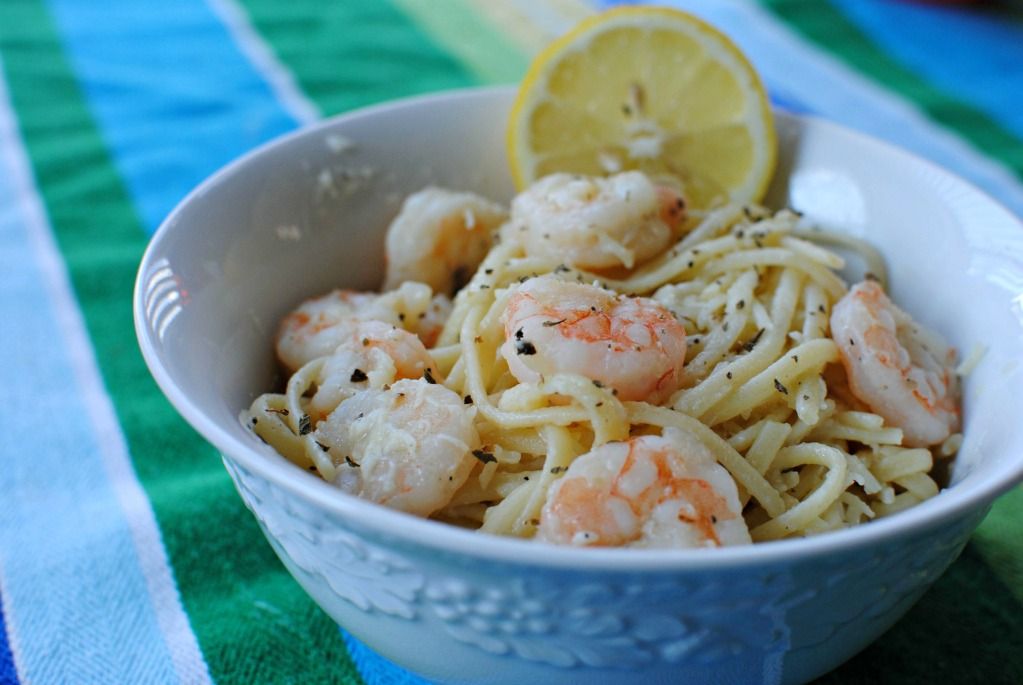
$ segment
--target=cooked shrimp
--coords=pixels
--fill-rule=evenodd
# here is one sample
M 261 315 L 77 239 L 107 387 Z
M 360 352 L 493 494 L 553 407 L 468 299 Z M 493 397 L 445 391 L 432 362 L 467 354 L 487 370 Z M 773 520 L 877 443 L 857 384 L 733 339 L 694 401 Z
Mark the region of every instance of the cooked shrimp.
M 517 196 L 512 203 L 512 215 L 506 231 L 507 238 L 520 240 L 528 254 L 586 269 L 603 269 L 623 266 L 631 268 L 663 251 L 677 236 L 685 215 L 684 199 L 673 190 L 655 185 L 642 172 L 630 171 L 606 178 L 588 177 L 559 173 L 541 179 Z
M 686 349 L 685 329 L 666 308 L 650 299 L 620 295 L 595 286 L 562 281 L 552 276 L 543 276 L 526 281 L 511 297 L 502 318 L 507 340 L 501 349 L 511 372 L 520 382 L 537 383 L 545 374 L 570 373 L 582 375 L 614 389 L 620 399 L 661 403 L 681 386 Z
M 581 546 L 611 546 L 687 548 L 747 544 L 752 541 L 742 515 L 735 481 L 696 438 L 679 429 L 665 428 L 662 436 L 641 436 L 622 442 L 607 443 L 575 459 L 561 479 L 552 486 L 549 498 L 541 513 L 537 538 L 548 542 Z
M 386 389 L 362 391 L 341 403 L 314 431 L 315 440 L 325 447 L 334 463 L 340 467 L 333 482 L 344 491 L 399 510 L 425 517 L 446 505 L 456 491 L 466 480 L 476 460 L 470 452 L 480 444 L 474 425 L 475 408 L 464 404 L 462 398 L 446 387 L 423 380 L 398 380 Z
M 465 284 L 476 270 L 491 246 L 495 230 L 505 221 L 507 214 L 502 207 L 476 194 L 429 187 L 407 197 L 398 215 L 388 228 L 385 251 L 387 264 L 384 289 L 389 290 L 408 280 L 424 282 L 439 293 L 451 294 Z
M 916 447 L 938 444 L 959 427 L 958 384 L 953 367 L 957 352 L 936 334 L 923 328 L 891 302 L 876 281 L 865 281 L 856 285 L 834 306 L 831 318 L 832 335 L 839 348 L 852 393 L 892 425 L 902 429 L 904 445 Z
M 348 325 L 339 325 L 337 333 L 343 330 L 347 333 L 326 361 L 321 372 L 317 391 L 311 401 L 310 412 L 322 416 L 333 410 L 338 404 L 357 392 L 372 388 L 380 388 L 397 380 L 425 378 L 429 381 L 444 382 L 437 366 L 419 338 L 409 332 L 380 321 L 366 321 L 354 320 Z
M 282 321 L 278 334 L 276 347 L 279 359 L 290 371 L 294 371 L 313 359 L 332 354 L 341 342 L 350 338 L 356 322 L 362 320 L 382 321 L 419 334 L 425 345 L 431 345 L 436 340 L 451 305 L 447 297 L 442 295 L 433 296 L 430 288 L 422 283 L 406 282 L 397 290 L 383 294 L 341 290 L 336 290 L 326 295 L 305 301 Z

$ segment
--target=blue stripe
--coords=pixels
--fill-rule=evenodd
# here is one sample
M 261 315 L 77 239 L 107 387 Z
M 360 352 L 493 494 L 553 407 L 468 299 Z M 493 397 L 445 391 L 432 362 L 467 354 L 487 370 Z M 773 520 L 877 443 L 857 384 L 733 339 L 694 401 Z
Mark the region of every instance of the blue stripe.
M 831 0 L 846 16 L 888 54 L 939 89 L 964 101 L 983 112 L 1010 132 L 1023 139 L 1023 25 L 999 15 L 993 10 L 982 11 L 976 7 L 927 6 L 908 2 L 892 2 L 888 0 Z
M 156 618 L 125 514 L 109 479 L 103 453 L 119 435 L 96 433 L 78 383 L 74 358 L 92 363 L 88 348 L 71 350 L 66 338 L 68 311 L 53 300 L 52 271 L 44 266 L 47 253 L 52 265 L 57 258 L 43 244 L 49 236 L 38 195 L 28 189 L 27 160 L 17 138 L 0 68 L 0 274 L 0 321 L 18 323 L 0 327 L 0 404 L 3 408 L 4 439 L 0 452 L 0 583 L 3 589 L 6 631 L 19 649 L 19 675 L 28 683 L 137 683 L 174 682 L 175 670 Z
M 177 0 L 171 4 L 121 0 L 86 2 L 79 0 L 49 0 L 49 7 L 63 39 L 64 48 L 92 112 L 147 229 L 152 232 L 183 196 L 216 169 L 266 140 L 295 128 L 297 124 L 275 97 L 266 81 L 239 51 L 226 27 L 202 0 Z
M 18 685 L 18 680 L 16 670 L 13 661 L 13 657 L 8 642 L 6 627 L 3 610 L 3 599 L 0 595 L 0 685 Z
M 430 681 L 413 674 L 382 657 L 341 628 L 341 635 L 355 666 L 366 685 L 431 685 Z

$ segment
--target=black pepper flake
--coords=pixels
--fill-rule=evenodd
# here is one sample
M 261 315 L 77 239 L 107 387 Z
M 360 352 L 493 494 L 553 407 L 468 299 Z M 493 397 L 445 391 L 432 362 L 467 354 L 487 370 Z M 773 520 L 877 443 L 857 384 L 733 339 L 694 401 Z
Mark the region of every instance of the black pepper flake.
M 330 447 L 318 441 L 316 441 L 317 446 L 324 452 L 328 452 Z
M 304 414 L 300 417 L 299 424 L 299 435 L 306 435 L 312 430 L 311 419 L 308 414 Z
M 702 338 L 697 337 L 693 337 L 695 338 L 692 338 L 692 342 L 694 345 L 698 345 L 700 343 L 701 339 Z
M 463 399 L 463 403 L 467 405 L 471 405 L 473 404 L 473 400 L 471 396 L 472 395 L 466 395 Z
M 600 401 L 595 404 L 595 406 L 598 407 L 598 408 L 603 406 L 603 401 Z
M 732 372 L 728 371 L 727 373 L 726 371 L 726 378 L 729 379 L 729 380 L 733 378 Z
M 747 352 L 752 351 L 765 331 L 765 329 L 761 328 L 757 332 L 751 339 L 744 344 L 744 348 Z
M 823 304 L 819 304 L 821 305 L 818 305 L 818 311 L 822 313 L 825 313 L 825 307 Z
M 400 321 L 404 322 L 406 317 L 404 313 L 399 313 L 398 315 L 399 321 Z
M 810 400 L 810 396 L 806 394 L 805 394 L 801 396 L 804 401 L 808 401 Z
M 547 327 L 553 327 L 565 322 L 567 319 L 564 318 L 556 321 L 546 321 L 542 322 L 542 326 Z
M 799 363 L 799 359 L 798 355 L 793 355 L 792 358 L 795 363 Z
M 738 311 L 744 308 L 746 303 L 744 299 L 737 301 L 736 307 Z
M 524 476 L 524 480 L 527 481 L 531 480 L 530 479 L 530 477 L 528 476 Z
M 256 417 L 252 417 L 251 422 L 252 425 L 254 426 L 258 424 L 258 418 Z
M 428 384 L 436 384 L 436 380 L 432 374 L 431 370 L 428 366 L 424 371 L 424 378 Z
M 850 337 L 849 342 L 850 346 L 855 346 L 855 341 L 851 338 Z
M 350 467 L 355 468 L 360 468 L 360 464 L 354 461 L 350 456 L 346 455 L 345 457 L 345 461 Z
M 493 269 L 492 268 L 488 268 L 484 270 L 485 275 L 489 275 L 493 273 Z
M 631 115 L 632 111 L 630 106 L 626 104 L 622 104 L 622 110 L 623 114 L 627 116 Z
M 748 219 L 753 219 L 753 215 L 751 210 L 748 206 L 744 206 L 743 208 L 743 212 Z
M 520 355 L 529 356 L 536 354 L 536 349 L 532 342 L 524 340 L 520 340 L 516 342 L 515 347 L 516 353 Z
M 479 288 L 481 290 L 485 290 L 490 288 L 491 286 L 486 284 L 482 284 Z
M 774 380 L 774 386 L 776 390 L 782 393 L 787 395 L 788 391 L 786 387 L 776 378 Z
M 718 518 L 714 515 L 711 515 L 711 520 L 712 524 L 716 524 L 718 522 Z
M 519 328 L 514 334 L 515 339 L 518 340 L 522 340 L 523 336 L 524 336 L 524 332 L 522 328 Z
M 563 273 L 568 272 L 571 270 L 566 264 L 560 264 L 554 269 L 554 273 Z
M 603 388 L 605 387 L 603 383 L 599 380 L 593 379 L 595 380 L 592 380 L 593 385 L 598 388 Z
M 356 368 L 353 371 L 350 377 L 350 381 L 354 383 L 359 383 L 367 381 L 368 377 L 366 373 L 360 369 Z
M 479 460 L 480 462 L 485 464 L 497 461 L 495 456 L 491 453 L 481 449 L 477 449 L 472 451 L 473 456 Z
M 362 341 L 361 340 L 363 346 L 369 346 L 370 342 L 368 338 L 363 338 Z
M 687 267 L 690 268 L 690 269 L 694 267 L 694 262 L 693 260 L 689 260 L 687 263 Z

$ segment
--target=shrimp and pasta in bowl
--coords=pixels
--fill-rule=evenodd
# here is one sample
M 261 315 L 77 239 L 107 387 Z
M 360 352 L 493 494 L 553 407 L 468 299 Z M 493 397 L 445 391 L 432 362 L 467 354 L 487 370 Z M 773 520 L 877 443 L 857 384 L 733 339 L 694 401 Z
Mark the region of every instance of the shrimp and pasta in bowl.
M 440 96 L 344 117 L 271 145 L 224 171 L 182 205 L 157 234 L 140 269 L 136 311 L 143 351 L 158 382 L 176 407 L 220 452 L 239 492 L 289 571 L 331 617 L 372 648 L 424 677 L 451 682 L 649 682 L 685 674 L 694 682 L 726 682 L 723 672 L 780 674 L 769 682 L 802 682 L 833 668 L 887 629 L 953 561 L 995 497 L 1023 477 L 1013 400 L 1023 389 L 1015 348 L 1020 323 L 1011 314 L 1015 219 L 967 185 L 911 156 L 827 123 L 779 114 L 779 172 L 762 206 L 727 205 L 705 211 L 688 205 L 685 192 L 642 174 L 550 178 L 516 192 L 502 160 L 450 155 L 449 141 L 484 151 L 498 140 L 491 123 L 507 111 L 511 90 L 489 90 Z M 322 193 L 319 169 L 368 169 L 382 170 L 354 192 Z M 402 142 L 402 131 L 425 120 L 437 135 L 415 148 Z M 579 216 L 599 227 L 599 239 L 589 246 L 569 232 Z M 421 236 L 413 249 L 388 248 L 387 231 Z M 349 138 L 355 148 L 340 156 L 324 141 Z M 968 374 L 959 373 L 979 343 L 984 355 Z M 623 232 L 630 211 L 648 231 Z M 545 216 L 563 219 L 547 231 L 532 223 Z M 930 241 L 956 248 L 921 253 Z M 440 256 L 416 263 L 435 246 Z
M 287 569 L 318 604 L 355 638 L 416 674 L 435 681 L 465 683 L 805 682 L 834 668 L 886 631 L 953 562 L 996 497 L 1023 479 L 1023 425 L 1013 408 L 1023 389 L 1020 360 L 1023 227 L 1014 216 L 967 183 L 914 156 L 827 122 L 771 111 L 751 67 L 725 38 L 688 14 L 642 8 L 618 10 L 581 27 L 540 57 L 521 88 L 476 89 L 402 101 L 338 117 L 273 142 L 220 171 L 183 202 L 157 231 L 140 267 L 134 307 L 140 346 L 153 375 L 174 406 L 220 453 L 238 491 Z M 674 49 L 726 82 L 725 87 L 690 89 L 670 102 L 693 115 L 702 96 L 721 127 L 699 116 L 664 118 L 656 93 L 630 79 L 651 65 L 647 50 Z M 573 147 L 596 131 L 625 136 L 586 159 Z M 615 57 L 613 69 L 579 69 L 589 53 Z M 584 118 L 608 117 L 589 129 L 572 124 L 570 103 L 581 103 Z M 561 55 L 577 79 L 553 78 Z M 699 133 L 665 128 L 698 121 Z
M 845 237 L 841 243 L 860 249 L 874 270 L 849 287 L 836 272 L 845 260 L 824 245 L 840 238 L 818 231 L 794 211 L 733 203 L 706 211 L 688 210 L 685 190 L 659 184 L 640 171 L 600 177 L 555 173 L 524 189 L 505 207 L 477 194 L 430 186 L 408 196 L 386 231 L 384 291 L 338 290 L 304 301 L 282 320 L 274 343 L 288 376 L 282 392 L 262 394 L 241 417 L 256 435 L 297 464 L 347 492 L 387 507 L 480 531 L 573 546 L 716 547 L 815 534 L 865 523 L 933 497 L 940 488 L 932 474 L 936 462 L 952 459 L 962 438 L 956 350 L 890 300 L 883 287 L 883 263 L 872 248 Z

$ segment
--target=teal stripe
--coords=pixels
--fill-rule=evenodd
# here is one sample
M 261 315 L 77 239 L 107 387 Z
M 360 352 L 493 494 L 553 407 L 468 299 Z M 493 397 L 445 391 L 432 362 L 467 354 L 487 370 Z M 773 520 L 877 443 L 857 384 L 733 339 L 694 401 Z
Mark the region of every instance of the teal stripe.
M 479 82 L 474 73 L 450 56 L 401 11 L 385 0 L 350 0 L 324 3 L 319 0 L 241 0 L 255 26 L 272 47 L 277 56 L 293 73 L 305 94 L 327 115 L 404 96 L 473 85 Z

